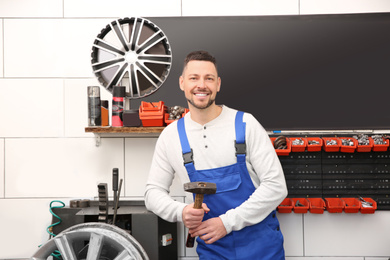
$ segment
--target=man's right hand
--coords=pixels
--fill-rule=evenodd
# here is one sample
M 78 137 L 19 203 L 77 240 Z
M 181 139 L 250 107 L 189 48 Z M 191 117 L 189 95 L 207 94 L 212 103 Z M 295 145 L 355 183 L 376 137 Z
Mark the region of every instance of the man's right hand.
M 183 210 L 182 217 L 184 225 L 188 228 L 191 229 L 198 227 L 202 222 L 204 214 L 204 213 L 208 213 L 210 210 L 204 202 L 202 205 L 202 209 L 195 209 L 194 207 L 194 203 L 187 205 Z

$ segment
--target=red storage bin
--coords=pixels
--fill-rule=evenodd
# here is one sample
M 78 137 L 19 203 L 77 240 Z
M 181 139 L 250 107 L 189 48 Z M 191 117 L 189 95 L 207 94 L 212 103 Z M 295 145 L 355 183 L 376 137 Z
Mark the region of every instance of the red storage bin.
M 290 139 L 286 137 L 287 147 L 286 149 L 275 149 L 275 150 L 278 156 L 279 155 L 284 156 L 288 156 L 290 154 L 291 150 L 291 143 Z M 272 143 L 273 145 L 274 143 L 277 138 L 276 137 L 272 137 L 270 138 Z
M 373 146 L 372 151 L 377 152 L 383 152 L 388 150 L 389 145 L 389 141 L 387 138 L 386 143 L 387 144 L 375 144 L 374 142 Z
M 279 213 L 291 213 L 293 208 L 293 201 L 289 198 L 285 198 L 282 202 L 277 208 Z
M 310 213 L 319 214 L 323 214 L 325 207 L 325 203 L 323 199 L 321 198 L 308 198 L 308 199 L 310 203 L 309 209 Z
M 341 141 L 339 138 L 333 137 L 324 137 L 322 138 L 324 143 L 323 142 L 323 147 L 326 152 L 338 152 L 340 151 Z M 334 145 L 328 145 L 326 142 L 334 140 L 336 141 L 336 144 Z
M 166 110 L 166 106 L 165 106 L 163 101 L 155 102 L 147 102 L 141 101 L 141 103 L 139 111 L 139 116 L 142 122 L 143 127 L 144 126 L 164 126 L 164 115 Z
M 305 198 L 292 198 L 293 204 L 293 209 L 294 213 L 307 213 L 309 208 L 309 201 Z M 298 201 L 301 206 L 298 206 Z
M 373 148 L 374 142 L 372 138 L 370 137 L 368 137 L 369 143 L 368 145 L 359 145 L 359 143 L 357 143 L 357 147 L 356 151 L 359 152 L 371 152 L 372 148 Z
M 345 206 L 344 201 L 339 198 L 325 198 L 325 202 L 327 211 L 330 213 L 341 213 L 343 210 Z
M 355 138 L 349 137 L 340 137 L 341 144 L 340 148 L 340 152 L 350 153 L 354 153 L 357 147 L 358 142 L 357 141 Z M 342 140 L 348 140 L 354 143 L 352 144 L 354 145 L 344 145 L 342 144 Z
M 306 138 L 298 137 L 291 137 L 289 138 L 291 142 L 292 152 L 304 152 L 306 149 L 307 144 L 307 140 Z M 298 139 L 298 140 L 302 140 L 302 144 L 295 144 L 294 146 L 294 141 Z
M 362 198 L 366 201 L 372 203 L 372 207 L 364 207 L 364 203 L 362 202 L 361 201 L 361 205 L 360 212 L 363 214 L 371 214 L 375 213 L 376 209 L 377 209 L 377 205 L 376 201 L 371 198 Z
M 345 207 L 344 208 L 344 212 L 347 213 L 358 213 L 361 207 L 361 202 L 356 198 L 341 198 L 344 202 Z
M 307 151 L 312 152 L 317 152 L 321 151 L 323 144 L 323 139 L 319 137 L 308 137 L 306 138 L 307 142 Z M 318 144 L 310 144 L 311 141 L 316 141 L 320 143 Z

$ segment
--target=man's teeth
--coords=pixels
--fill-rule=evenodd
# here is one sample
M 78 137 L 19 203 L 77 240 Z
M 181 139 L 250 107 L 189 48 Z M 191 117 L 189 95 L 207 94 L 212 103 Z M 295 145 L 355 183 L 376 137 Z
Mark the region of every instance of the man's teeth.
M 194 95 L 198 96 L 207 96 L 207 94 L 205 93 L 198 93 Z

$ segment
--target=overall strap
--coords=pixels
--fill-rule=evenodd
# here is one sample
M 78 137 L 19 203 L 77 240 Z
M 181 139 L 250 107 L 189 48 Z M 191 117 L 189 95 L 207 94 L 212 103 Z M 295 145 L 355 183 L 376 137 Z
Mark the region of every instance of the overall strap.
M 246 158 L 246 151 L 245 136 L 246 124 L 247 123 L 243 122 L 243 118 L 244 112 L 240 111 L 238 111 L 236 115 L 235 121 L 235 125 L 236 139 L 235 144 L 236 152 L 237 162 L 245 162 Z
M 184 117 L 182 117 L 182 118 L 178 120 L 177 125 L 180 141 L 182 149 L 184 164 L 187 170 L 187 172 L 195 172 L 195 170 L 193 158 L 193 152 L 189 144 L 185 129 Z

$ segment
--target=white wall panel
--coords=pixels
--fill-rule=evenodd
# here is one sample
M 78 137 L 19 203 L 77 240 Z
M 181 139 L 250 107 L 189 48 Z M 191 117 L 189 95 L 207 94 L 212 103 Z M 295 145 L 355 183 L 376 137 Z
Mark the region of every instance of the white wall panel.
M 29 258 L 37 251 L 39 246 L 48 240 L 49 235 L 46 231 L 46 229 L 51 223 L 52 216 L 49 211 L 49 208 L 51 200 L 47 199 L 0 199 L 0 225 L 1 234 L 0 237 L 0 255 L 1 259 L 18 259 Z M 61 204 L 53 204 L 57 206 Z
M 93 76 L 91 65 L 91 51 L 94 40 L 98 34 L 111 20 L 99 19 L 12 19 L 4 21 L 4 77 L 89 77 Z
M 116 0 L 112 1 L 100 0 L 85 0 L 81 1 L 77 0 L 64 0 L 64 17 L 112 17 L 119 18 L 137 16 L 141 16 L 145 17 L 150 16 L 181 16 L 181 0 L 167 0 L 163 1 L 159 0 Z
M 95 136 L 91 133 L 85 133 L 85 129 L 88 125 L 88 107 L 87 86 L 100 86 L 96 78 L 92 78 L 90 79 L 69 79 L 65 80 L 64 84 L 65 92 L 65 97 L 64 101 L 65 105 L 64 109 L 65 113 L 65 137 L 90 137 Z M 101 100 L 108 100 L 109 104 L 110 112 L 112 105 L 112 94 L 104 88 L 100 87 Z M 109 114 L 109 120 L 111 120 L 111 111 Z
M 3 77 L 3 67 L 4 59 L 3 42 L 3 19 L 0 19 L 0 58 L 1 56 L 0 61 L 0 78 Z M 0 16 L 1 18 L 1 14 Z
M 145 186 L 149 172 L 151 162 L 154 151 L 154 147 L 157 139 L 155 138 L 126 138 L 125 141 L 125 196 L 144 196 Z
M 291 214 L 282 213 L 278 213 L 277 216 L 279 220 L 282 233 L 284 237 L 284 241 L 285 255 L 288 256 L 303 256 L 303 218 L 303 214 L 289 213 Z
M 125 147 L 125 152 L 126 178 L 125 185 L 126 191 L 125 196 L 144 196 L 145 187 L 149 173 L 151 163 L 157 138 L 126 138 Z M 186 194 L 183 189 L 183 185 L 180 181 L 179 178 L 175 178 L 171 187 L 170 194 L 172 196 L 185 196 Z
M 124 169 L 123 138 L 106 138 L 102 141 L 100 146 L 96 148 L 94 138 L 59 138 L 57 139 L 49 138 L 43 139 L 6 139 L 5 144 L 6 149 L 5 172 L 5 181 L 6 187 L 5 194 L 5 198 L 40 197 L 93 197 L 98 195 L 98 190 L 97 185 L 100 183 L 108 183 L 108 190 L 112 190 L 112 168 L 119 168 L 120 178 L 123 178 Z
M 231 16 L 254 15 L 284 15 L 299 14 L 299 0 L 260 0 L 256 1 L 250 0 L 244 0 L 240 1 L 232 0 L 216 0 L 212 1 L 204 0 L 182 0 L 182 16 Z
M 5 127 L 0 127 L 0 137 L 56 137 L 63 136 L 63 80 L 57 79 L 0 79 L 0 112 L 0 120 Z
M 348 214 L 344 213 L 340 214 L 330 213 L 326 212 L 321 215 L 308 214 L 305 218 L 304 239 L 305 237 L 305 256 L 386 256 L 390 255 L 390 248 L 385 241 L 390 241 L 390 211 L 376 211 L 375 214 Z
M 386 0 L 342 0 L 344 1 L 336 0 L 300 0 L 300 14 L 323 14 L 346 13 L 359 13 L 382 12 L 390 12 L 390 1 Z
M 0 0 L 0 17 L 4 17 L 8 18 L 19 17 L 62 17 L 63 13 L 63 0 Z
M 0 198 L 4 198 L 4 185 L 5 187 L 4 178 L 4 160 L 5 156 L 4 149 L 4 139 L 0 139 Z

